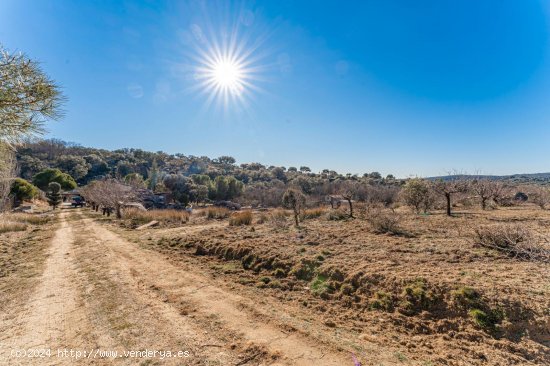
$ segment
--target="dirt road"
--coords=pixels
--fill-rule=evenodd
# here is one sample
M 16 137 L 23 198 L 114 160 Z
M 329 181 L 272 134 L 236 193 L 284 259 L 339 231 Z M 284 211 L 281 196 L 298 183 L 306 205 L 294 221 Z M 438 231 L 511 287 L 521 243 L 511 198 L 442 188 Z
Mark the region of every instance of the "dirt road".
M 278 309 L 272 304 L 268 307 L 217 285 L 197 268 L 175 265 L 158 253 L 141 248 L 78 212 L 61 213 L 61 225 L 52 240 L 44 271 L 37 285 L 23 307 L 9 308 L 2 317 L 0 341 L 0 363 L 8 365 L 47 364 L 55 365 L 78 364 L 266 365 L 354 365 L 349 354 L 337 352 L 292 329 L 269 321 L 269 314 Z M 28 350 L 51 350 L 49 356 L 46 351 L 29 354 Z

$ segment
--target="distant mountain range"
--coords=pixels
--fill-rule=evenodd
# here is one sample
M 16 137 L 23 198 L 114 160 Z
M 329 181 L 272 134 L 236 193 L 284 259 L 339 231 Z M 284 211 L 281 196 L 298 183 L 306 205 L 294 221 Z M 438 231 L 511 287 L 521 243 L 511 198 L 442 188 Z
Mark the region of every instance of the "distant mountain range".
M 486 179 L 493 180 L 508 181 L 516 183 L 550 183 L 550 172 L 546 173 L 517 174 L 509 175 L 471 175 L 463 174 L 442 176 L 430 177 L 426 179 L 433 180 L 442 179 L 442 180 L 465 179 Z

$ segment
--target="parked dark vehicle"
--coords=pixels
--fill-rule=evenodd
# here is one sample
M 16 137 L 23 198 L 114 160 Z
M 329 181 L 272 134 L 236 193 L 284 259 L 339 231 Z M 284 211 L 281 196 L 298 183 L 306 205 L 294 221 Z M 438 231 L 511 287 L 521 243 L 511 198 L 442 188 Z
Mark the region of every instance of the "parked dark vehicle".
M 75 207 L 73 208 L 80 207 L 84 207 L 85 201 L 83 197 L 74 197 L 71 201 L 71 207 Z

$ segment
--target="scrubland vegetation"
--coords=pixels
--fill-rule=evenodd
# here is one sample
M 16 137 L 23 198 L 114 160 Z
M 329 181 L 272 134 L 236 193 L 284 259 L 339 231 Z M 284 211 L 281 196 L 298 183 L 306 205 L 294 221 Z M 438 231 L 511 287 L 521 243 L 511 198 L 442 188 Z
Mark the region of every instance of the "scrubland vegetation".
M 355 218 L 350 218 L 349 209 L 342 206 L 334 209 L 326 205 L 302 210 L 296 227 L 293 209 L 243 210 L 209 221 L 205 209 L 194 212 L 184 227 L 167 232 L 150 229 L 145 238 L 130 231 L 124 232 L 128 237 L 172 257 L 175 261 L 185 256 L 196 256 L 209 265 L 228 283 L 237 283 L 246 288 L 255 288 L 277 298 L 290 309 L 297 304 L 329 328 L 335 327 L 353 332 L 382 346 L 391 345 L 400 348 L 400 354 L 408 360 L 430 360 L 436 364 L 456 364 L 452 360 L 463 359 L 468 364 L 504 364 L 511 361 L 516 364 L 543 364 L 548 361 L 548 315 L 549 300 L 547 272 L 549 247 L 545 233 L 550 227 L 550 215 L 532 203 L 517 202 L 510 206 L 498 206 L 493 202 L 483 210 L 479 198 L 466 194 L 453 204 L 453 217 L 447 217 L 445 200 L 425 213 L 405 204 L 403 196 L 392 207 L 385 207 L 383 202 L 355 203 Z M 336 221 L 330 214 L 342 217 Z

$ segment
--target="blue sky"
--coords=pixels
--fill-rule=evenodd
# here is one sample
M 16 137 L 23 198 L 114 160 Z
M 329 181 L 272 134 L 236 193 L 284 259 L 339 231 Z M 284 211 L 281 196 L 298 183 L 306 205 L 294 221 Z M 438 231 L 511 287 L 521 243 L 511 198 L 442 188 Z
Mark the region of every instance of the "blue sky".
M 492 174 L 550 172 L 550 97 L 549 26 L 550 6 L 545 1 L 483 0 L 379 1 L 284 1 L 229 2 L 215 1 L 50 1 L 4 0 L 0 2 L 0 41 L 7 49 L 23 51 L 41 62 L 45 71 L 62 86 L 68 98 L 64 120 L 48 124 L 49 136 L 90 146 L 106 148 L 136 147 L 148 150 L 209 156 L 232 155 L 240 162 L 258 161 L 267 164 L 290 166 L 306 165 L 317 171 L 327 167 L 343 173 L 381 172 L 401 177 L 439 175 L 454 170 Z M 233 33 L 242 49 L 250 51 L 246 59 L 255 71 L 242 93 L 244 99 L 234 98 L 226 104 L 216 99 L 209 103 L 210 93 L 202 88 L 196 70 L 212 42 L 225 40 Z

